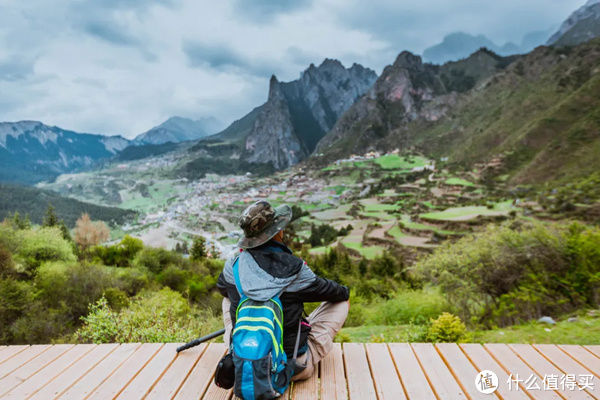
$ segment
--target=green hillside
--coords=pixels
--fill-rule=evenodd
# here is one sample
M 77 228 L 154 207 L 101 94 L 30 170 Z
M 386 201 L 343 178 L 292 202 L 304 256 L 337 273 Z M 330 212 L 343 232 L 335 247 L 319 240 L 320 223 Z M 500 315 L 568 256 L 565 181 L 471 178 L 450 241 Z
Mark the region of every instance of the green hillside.
M 495 158 L 501 160 L 501 167 L 494 170 L 494 174 L 515 183 L 534 183 L 547 180 L 560 180 L 585 176 L 599 168 L 597 156 L 600 151 L 600 77 L 598 67 L 600 60 L 600 40 L 596 40 L 575 48 L 560 48 L 541 47 L 509 66 L 505 72 L 496 75 L 480 90 L 474 90 L 464 97 L 448 116 L 435 123 L 414 122 L 409 128 L 412 143 L 439 157 L 449 157 L 449 161 L 467 167 L 476 162 L 488 162 Z
M 73 227 L 76 220 L 80 217 L 82 213 L 88 213 L 93 220 L 100 220 L 120 226 L 135 216 L 135 212 L 117 208 L 100 206 L 61 196 L 55 192 L 29 187 L 5 184 L 0 184 L 0 220 L 2 220 L 10 214 L 17 212 L 23 216 L 28 215 L 33 223 L 41 224 L 44 214 L 50 203 L 55 209 L 56 215 L 61 219 L 63 219 L 68 227 Z
M 500 58 L 482 50 L 457 63 L 449 63 L 432 71 L 443 84 L 444 91 L 433 90 L 433 97 L 416 97 L 411 115 L 402 102 L 410 101 L 409 97 L 385 96 L 386 93 L 402 93 L 404 87 L 418 87 L 424 83 L 423 73 L 418 74 L 413 71 L 428 71 L 429 65 L 396 65 L 388 67 L 376 85 L 384 95 L 374 99 L 363 97 L 340 120 L 336 126 L 321 142 L 318 150 L 320 157 L 315 157 L 312 161 L 324 163 L 353 154 L 362 154 L 371 150 L 388 151 L 397 147 L 400 151 L 415 150 L 436 159 L 448 159 L 450 165 L 469 171 L 475 168 L 484 172 L 484 179 L 499 179 L 510 184 L 537 183 L 548 181 L 567 181 L 588 175 L 600 166 L 597 157 L 600 150 L 600 38 L 575 47 L 539 47 L 530 53 L 520 57 Z M 413 75 L 409 84 L 403 79 L 394 84 L 394 77 L 407 75 L 407 70 Z M 432 109 L 441 116 L 432 118 Z

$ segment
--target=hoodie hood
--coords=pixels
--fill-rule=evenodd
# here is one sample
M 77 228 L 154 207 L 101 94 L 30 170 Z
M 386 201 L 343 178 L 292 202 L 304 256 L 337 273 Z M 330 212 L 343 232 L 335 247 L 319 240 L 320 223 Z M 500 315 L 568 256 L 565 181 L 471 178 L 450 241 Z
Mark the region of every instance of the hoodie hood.
M 238 256 L 227 261 L 223 273 L 226 281 L 235 285 L 235 279 L 233 273 L 233 266 L 237 261 L 241 285 L 245 296 L 256 301 L 265 301 L 286 291 L 294 292 L 299 291 L 307 287 L 316 279 L 316 275 L 309 268 L 303 260 L 286 252 L 273 252 L 266 249 L 243 251 Z

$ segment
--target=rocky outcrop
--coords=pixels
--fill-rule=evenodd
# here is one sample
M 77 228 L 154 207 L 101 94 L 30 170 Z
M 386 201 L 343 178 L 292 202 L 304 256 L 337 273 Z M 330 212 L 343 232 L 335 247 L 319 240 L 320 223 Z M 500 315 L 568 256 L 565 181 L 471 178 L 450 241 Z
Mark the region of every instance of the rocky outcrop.
M 334 125 L 342 114 L 362 95 L 370 88 L 377 78 L 376 72 L 356 64 L 347 69 L 337 60 L 326 59 L 318 68 L 312 64 L 303 72 L 298 80 L 287 82 L 279 82 L 275 76 L 271 77 L 268 99 L 257 114 L 253 125 L 244 142 L 243 160 L 254 163 L 272 163 L 276 169 L 283 169 L 304 159 L 312 153 L 320 140 Z
M 287 100 L 276 77 L 272 76 L 270 82 L 269 99 L 256 118 L 252 131 L 245 140 L 245 160 L 254 163 L 262 163 L 271 162 L 276 169 L 281 169 L 297 163 L 306 157 L 308 153 L 295 132 Z
M 571 14 L 562 24 L 558 31 L 551 36 L 547 43 L 548 45 L 561 46 L 573 46 L 587 41 L 600 36 L 600 0 L 589 0 L 586 4 Z
M 406 143 L 407 127 L 412 121 L 421 120 L 427 122 L 436 121 L 446 114 L 456 103 L 460 93 L 473 89 L 477 83 L 495 73 L 507 65 L 510 59 L 501 57 L 486 49 L 481 49 L 466 59 L 441 66 L 423 63 L 420 57 L 405 51 L 400 53 L 393 64 L 386 67 L 372 88 L 363 96 L 340 118 L 332 129 L 320 142 L 316 150 L 317 153 L 326 153 L 334 157 L 355 153 L 360 153 L 381 147 L 389 147 L 388 139 L 393 139 L 394 145 L 401 146 Z

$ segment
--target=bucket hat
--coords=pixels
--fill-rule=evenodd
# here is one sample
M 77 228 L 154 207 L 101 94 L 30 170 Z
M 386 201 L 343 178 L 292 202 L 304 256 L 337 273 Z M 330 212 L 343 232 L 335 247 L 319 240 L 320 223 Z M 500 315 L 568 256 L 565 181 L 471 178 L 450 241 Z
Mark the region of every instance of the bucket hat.
M 291 221 L 292 215 L 292 211 L 289 206 L 284 205 L 274 208 L 268 201 L 260 200 L 246 208 L 239 219 L 239 227 L 243 230 L 244 235 L 237 244 L 240 248 L 245 249 L 257 247 L 267 242 L 281 230 Z

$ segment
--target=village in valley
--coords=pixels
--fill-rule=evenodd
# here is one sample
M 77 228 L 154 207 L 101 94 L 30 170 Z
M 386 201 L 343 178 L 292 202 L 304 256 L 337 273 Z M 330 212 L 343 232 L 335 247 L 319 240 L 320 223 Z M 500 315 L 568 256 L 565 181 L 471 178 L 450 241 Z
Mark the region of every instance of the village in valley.
M 237 224 L 237 217 L 247 205 L 259 199 L 266 199 L 274 205 L 285 204 L 295 207 L 295 221 L 292 228 L 295 248 L 307 247 L 312 254 L 321 254 L 333 246 L 342 246 L 351 254 L 373 258 L 392 248 L 416 253 L 434 248 L 444 241 L 457 238 L 491 220 L 504 219 L 535 211 L 537 204 L 489 188 L 479 183 L 486 168 L 494 168 L 496 161 L 459 176 L 453 174 L 444 167 L 446 159 L 430 160 L 418 154 L 404 153 L 395 150 L 385 154 L 371 152 L 338 160 L 324 167 L 301 164 L 287 170 L 266 177 L 246 173 L 225 176 L 209 174 L 200 179 L 191 180 L 174 174 L 184 160 L 178 152 L 170 155 L 108 165 L 97 171 L 63 175 L 54 182 L 38 185 L 84 201 L 130 209 L 138 212 L 137 219 L 123 226 L 112 228 L 112 240 L 116 241 L 126 234 L 141 238 L 147 245 L 171 249 L 187 247 L 197 235 L 204 237 L 211 252 L 217 257 L 225 257 L 234 249 L 241 232 Z M 323 225 L 330 225 L 337 233 L 327 239 L 315 238 L 312 231 Z

